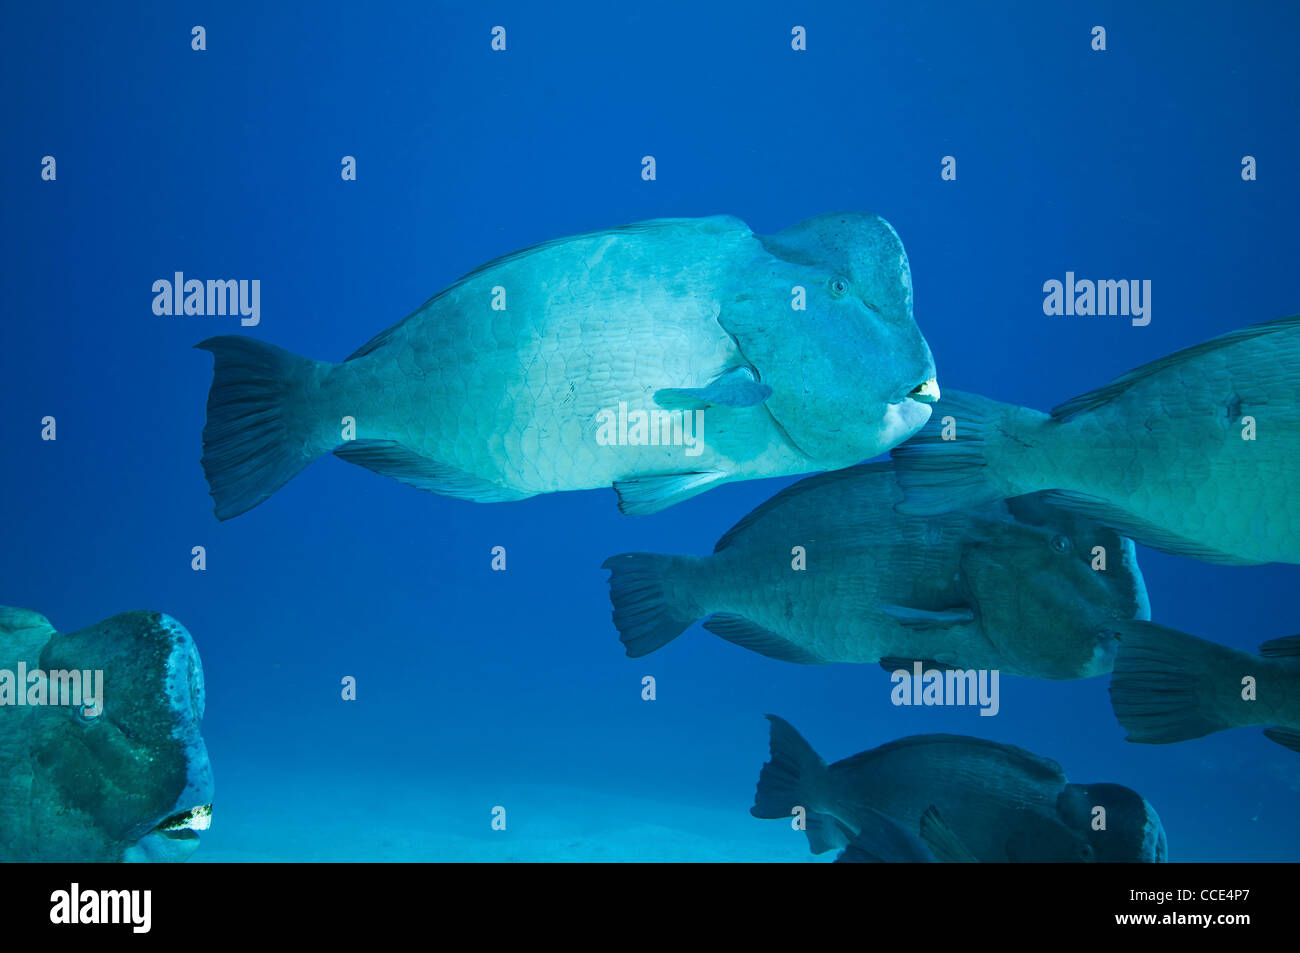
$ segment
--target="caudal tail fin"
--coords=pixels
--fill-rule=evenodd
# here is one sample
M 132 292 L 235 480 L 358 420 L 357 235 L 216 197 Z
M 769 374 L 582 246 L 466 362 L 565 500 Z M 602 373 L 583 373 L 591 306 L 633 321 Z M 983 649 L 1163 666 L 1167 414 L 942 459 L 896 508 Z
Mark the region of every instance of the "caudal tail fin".
M 1254 674 L 1265 661 L 1257 657 L 1149 622 L 1129 621 L 1114 625 L 1120 637 L 1110 688 L 1113 709 L 1122 726 L 1128 731 L 1127 740 L 1138 743 L 1165 744 L 1201 737 L 1208 734 L 1251 722 L 1234 718 L 1234 710 L 1239 706 L 1244 717 L 1247 703 L 1241 701 L 1242 676 Z
M 680 635 L 703 614 L 686 593 L 682 569 L 690 558 L 650 553 L 630 553 L 609 557 L 601 567 L 611 571 L 609 582 L 614 622 L 629 657 L 638 658 L 657 650 Z
M 308 418 L 304 389 L 318 363 L 252 337 L 227 335 L 210 338 L 195 346 L 214 355 L 214 375 L 207 402 L 207 418 L 203 433 L 203 466 L 218 519 L 225 520 L 241 514 L 264 501 L 325 450 L 310 450 L 313 421 Z
M 857 833 L 837 818 L 820 810 L 825 799 L 824 791 L 829 781 L 828 767 L 809 744 L 789 723 L 774 715 L 767 716 L 771 724 L 770 741 L 770 759 L 761 769 L 751 815 L 767 819 L 790 819 L 802 816 L 811 850 L 816 853 L 847 846 Z
M 934 515 L 1022 494 L 1040 488 L 1016 486 L 1014 470 L 999 459 L 1000 430 L 1023 426 L 1028 432 L 1050 419 L 1045 414 L 968 393 L 946 390 L 923 429 L 891 452 L 899 485 L 905 492 L 905 500 L 896 507 L 900 512 L 917 515 Z

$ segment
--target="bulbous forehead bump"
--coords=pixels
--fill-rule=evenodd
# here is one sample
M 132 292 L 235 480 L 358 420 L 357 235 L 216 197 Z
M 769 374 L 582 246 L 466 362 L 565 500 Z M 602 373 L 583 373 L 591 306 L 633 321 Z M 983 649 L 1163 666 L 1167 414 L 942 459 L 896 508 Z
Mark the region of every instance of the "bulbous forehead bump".
M 842 266 L 866 302 L 879 310 L 910 315 L 912 311 L 912 287 L 909 261 L 902 242 L 892 225 L 879 216 L 871 215 L 856 221 L 844 222 L 846 232 L 841 250 Z
M 912 287 L 909 262 L 901 240 L 892 225 L 878 215 L 861 212 L 839 212 L 808 219 L 762 241 L 772 253 L 788 260 L 816 267 L 848 278 L 853 284 L 855 292 L 868 304 L 879 311 L 910 316 L 912 305 Z

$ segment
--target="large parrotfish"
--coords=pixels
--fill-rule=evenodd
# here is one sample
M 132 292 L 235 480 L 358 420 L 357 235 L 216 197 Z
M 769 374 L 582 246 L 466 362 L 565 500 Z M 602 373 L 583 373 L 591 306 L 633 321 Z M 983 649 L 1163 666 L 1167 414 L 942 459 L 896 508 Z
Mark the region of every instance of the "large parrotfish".
M 988 500 L 1045 490 L 1047 501 L 1073 509 L 1153 548 L 1218 564 L 1300 563 L 1300 316 L 1293 316 L 1227 333 L 1132 370 L 1107 385 L 1056 407 L 1050 415 L 968 394 L 949 393 L 927 428 L 894 452 L 906 498 L 900 508 L 912 514 L 933 514 Z M 943 420 L 951 419 L 955 433 L 944 435 Z
M 881 813 L 918 837 L 933 858 L 947 861 L 1016 862 L 1166 862 L 1168 855 L 1166 833 L 1154 808 L 1139 793 L 1115 783 L 1070 784 L 1059 763 L 1017 747 L 972 737 L 942 734 L 905 737 L 828 765 L 789 723 L 770 714 L 770 761 L 762 767 L 751 815 L 764 819 L 790 819 L 796 812 L 804 817 L 806 834 L 813 853 L 846 847 L 844 860 L 926 860 L 923 851 L 880 837 Z M 1107 822 L 1100 830 L 1094 822 L 1101 807 Z
M 204 678 L 197 650 L 186 628 L 165 613 L 129 611 L 74 632 L 60 633 L 41 615 L 26 609 L 0 607 L 0 862 L 95 862 L 184 861 L 195 851 L 212 818 L 213 774 L 200 728 L 204 707 Z
M 215 356 L 202 460 L 219 519 L 231 518 L 261 503 L 314 459 L 327 453 L 436 494 L 482 502 L 514 500 L 549 492 L 614 486 L 624 513 L 650 513 L 729 481 L 841 468 L 886 451 L 924 426 L 938 392 L 931 351 L 913 319 L 910 268 L 895 229 L 876 215 L 848 211 L 820 216 L 763 237 L 732 216 L 657 220 L 544 243 L 490 262 L 465 276 L 339 364 L 311 360 L 247 336 L 220 336 L 199 344 Z
M 1132 542 L 1091 520 L 1045 504 L 1035 495 L 983 504 L 932 517 L 909 516 L 895 511 L 902 498 L 891 463 L 875 462 L 805 478 L 761 505 L 725 534 L 709 557 L 630 552 L 606 560 L 615 622 L 630 657 L 641 657 L 673 640 L 697 620 L 724 639 L 769 657 L 804 664 L 881 661 L 887 669 L 912 669 L 912 659 L 964 669 L 994 669 L 1021 676 L 1060 679 L 1090 677 L 1111 671 L 1117 643 L 1116 626 L 1121 621 L 1150 618 L 1149 601 Z M 1105 571 L 1096 570 L 1096 547 L 1109 555 Z M 796 567 L 795 548 L 807 559 Z

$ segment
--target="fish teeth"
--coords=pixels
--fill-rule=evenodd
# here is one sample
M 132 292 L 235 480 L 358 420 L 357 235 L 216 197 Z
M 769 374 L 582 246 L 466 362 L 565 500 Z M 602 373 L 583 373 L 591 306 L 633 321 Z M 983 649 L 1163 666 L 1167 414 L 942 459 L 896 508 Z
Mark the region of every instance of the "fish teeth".
M 928 403 L 934 403 L 940 400 L 940 389 L 936 378 L 932 378 L 919 385 L 909 393 L 909 397 L 915 400 Z
M 171 831 L 187 829 L 198 831 L 208 830 L 211 826 L 212 808 L 210 804 L 193 807 L 188 811 L 169 819 L 159 826 L 158 830 L 165 831 Z

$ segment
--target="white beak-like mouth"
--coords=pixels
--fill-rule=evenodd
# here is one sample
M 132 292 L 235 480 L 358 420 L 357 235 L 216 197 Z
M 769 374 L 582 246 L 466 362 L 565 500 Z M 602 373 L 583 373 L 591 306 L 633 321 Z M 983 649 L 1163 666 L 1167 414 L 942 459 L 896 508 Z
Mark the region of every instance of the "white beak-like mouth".
M 174 839 L 183 839 L 194 836 L 199 832 L 208 830 L 211 826 L 212 806 L 208 804 L 194 807 L 188 810 L 171 815 L 154 828 L 155 832 Z
M 908 395 L 909 398 L 924 403 L 936 403 L 940 398 L 940 389 L 936 378 L 931 378 L 913 389 Z

